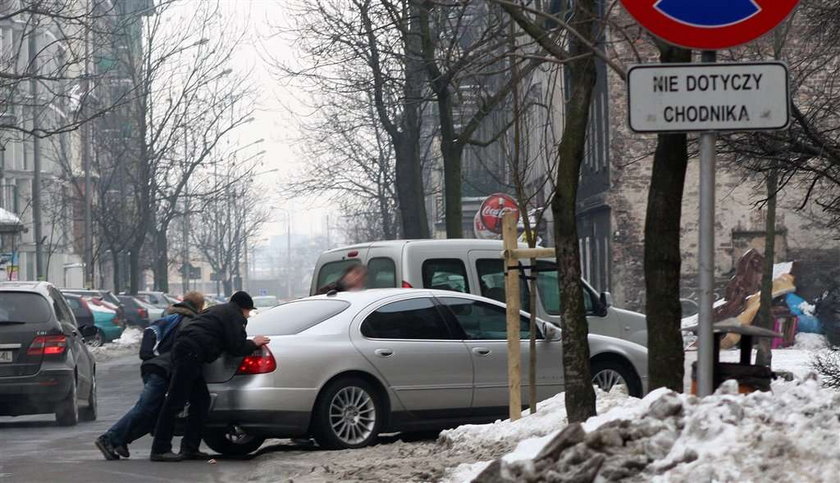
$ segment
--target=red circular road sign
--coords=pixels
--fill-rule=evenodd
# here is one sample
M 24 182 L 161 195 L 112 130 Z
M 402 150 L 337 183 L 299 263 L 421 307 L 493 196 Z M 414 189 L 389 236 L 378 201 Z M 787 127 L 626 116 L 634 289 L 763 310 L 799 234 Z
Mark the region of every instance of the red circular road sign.
M 724 49 L 737 46 L 754 40 L 769 32 L 786 18 L 800 1 L 797 0 L 620 0 L 626 10 L 644 27 L 654 35 L 672 44 L 690 49 L 709 50 Z
M 518 206 L 512 197 L 503 193 L 496 193 L 487 197 L 482 203 L 479 209 L 480 221 L 488 231 L 498 234 L 502 232 L 502 218 L 505 212 L 516 212 L 518 221 L 519 213 Z

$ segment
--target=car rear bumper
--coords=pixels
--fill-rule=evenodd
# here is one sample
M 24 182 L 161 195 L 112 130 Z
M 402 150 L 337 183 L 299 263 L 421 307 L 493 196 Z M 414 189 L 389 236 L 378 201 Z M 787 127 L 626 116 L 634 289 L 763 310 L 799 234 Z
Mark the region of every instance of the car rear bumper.
M 293 437 L 307 434 L 311 417 L 311 412 L 318 394 L 318 389 L 298 389 L 263 387 L 257 384 L 261 376 L 238 376 L 224 384 L 210 384 L 208 387 L 211 394 L 211 406 L 207 424 L 211 427 L 225 427 L 229 425 L 237 425 L 250 433 L 273 437 Z
M 31 376 L 8 378 L 0 378 L 0 415 L 14 415 L 35 414 L 52 411 L 52 406 L 67 397 L 75 383 L 75 378 L 72 370 L 51 370 L 49 371 L 42 371 L 35 375 Z

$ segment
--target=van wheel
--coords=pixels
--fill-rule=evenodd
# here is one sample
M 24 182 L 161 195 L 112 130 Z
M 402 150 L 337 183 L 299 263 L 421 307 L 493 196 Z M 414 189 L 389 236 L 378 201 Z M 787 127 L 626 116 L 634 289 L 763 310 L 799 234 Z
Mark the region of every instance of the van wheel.
M 94 372 L 91 381 L 91 388 L 87 400 L 88 406 L 79 410 L 79 419 L 82 421 L 96 421 L 98 413 L 97 391 L 96 376 Z
M 242 456 L 247 455 L 257 450 L 264 443 L 265 438 L 248 434 L 237 427 L 232 426 L 224 429 L 214 429 L 206 430 L 203 439 L 207 446 L 214 451 L 223 455 L 238 456 Z
M 591 370 L 593 384 L 602 390 L 608 392 L 617 386 L 625 386 L 628 395 L 639 398 L 643 396 L 641 382 L 632 367 L 625 363 L 609 360 L 603 360 L 592 363 Z
M 79 410 L 77 398 L 77 388 L 75 382 L 74 382 L 69 393 L 65 399 L 58 403 L 55 412 L 56 420 L 59 426 L 74 426 L 78 423 L 79 417 Z
M 381 428 L 384 415 L 384 405 L 380 394 L 371 384 L 363 379 L 352 377 L 335 380 L 324 388 L 316 404 L 313 425 L 315 439 L 323 449 L 352 449 L 367 446 L 375 441 Z

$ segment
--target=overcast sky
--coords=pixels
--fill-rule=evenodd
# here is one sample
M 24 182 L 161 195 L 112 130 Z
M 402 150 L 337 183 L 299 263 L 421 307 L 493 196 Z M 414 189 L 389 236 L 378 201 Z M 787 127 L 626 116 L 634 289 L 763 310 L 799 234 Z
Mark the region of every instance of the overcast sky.
M 305 169 L 305 160 L 300 159 L 295 145 L 300 138 L 291 112 L 303 112 L 302 93 L 286 85 L 272 72 L 268 57 L 286 61 L 291 60 L 292 46 L 288 38 L 272 34 L 272 26 L 284 25 L 289 16 L 282 0 L 221 0 L 224 13 L 230 16 L 231 21 L 247 27 L 250 37 L 241 45 L 232 61 L 232 68 L 238 71 L 251 71 L 253 82 L 258 92 L 254 121 L 239 132 L 239 144 L 244 146 L 259 139 L 265 139 L 262 143 L 249 148 L 251 154 L 265 149 L 263 171 L 278 170 L 260 177 L 267 202 L 282 209 L 271 211 L 272 222 L 264 228 L 265 236 L 285 234 L 286 224 L 284 210 L 292 214 L 292 233 L 307 234 L 320 234 L 326 232 L 326 220 L 329 213 L 335 221 L 335 213 L 331 213 L 327 200 L 287 200 L 282 198 L 279 187 L 283 180 Z

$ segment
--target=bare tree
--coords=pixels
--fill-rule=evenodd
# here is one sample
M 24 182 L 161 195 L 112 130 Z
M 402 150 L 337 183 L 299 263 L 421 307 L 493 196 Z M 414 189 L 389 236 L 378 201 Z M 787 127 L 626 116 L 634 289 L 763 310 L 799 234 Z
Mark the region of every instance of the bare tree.
M 360 109 L 358 116 L 363 117 L 368 126 L 371 107 L 377 118 L 378 130 L 387 137 L 393 157 L 393 176 L 402 236 L 410 238 L 429 238 L 429 228 L 426 216 L 420 137 L 424 102 L 423 91 L 425 81 L 420 55 L 416 7 L 408 0 L 320 0 L 298 4 L 294 7 L 295 23 L 291 28 L 278 28 L 278 33 L 295 35 L 300 53 L 298 66 L 275 62 L 277 69 L 285 78 L 300 81 L 314 99 L 313 111 L 326 110 L 320 119 L 327 119 L 341 109 Z M 362 99 L 370 103 L 370 107 L 359 104 Z M 318 97 L 331 103 L 317 102 Z M 337 158 L 336 163 L 343 164 L 344 160 Z

